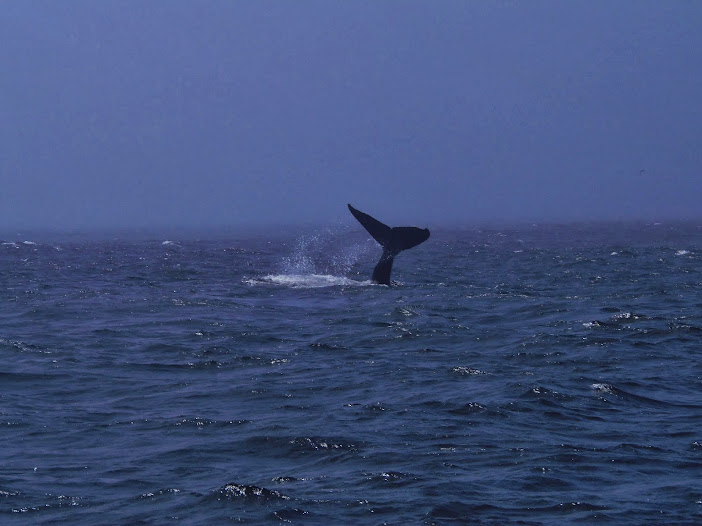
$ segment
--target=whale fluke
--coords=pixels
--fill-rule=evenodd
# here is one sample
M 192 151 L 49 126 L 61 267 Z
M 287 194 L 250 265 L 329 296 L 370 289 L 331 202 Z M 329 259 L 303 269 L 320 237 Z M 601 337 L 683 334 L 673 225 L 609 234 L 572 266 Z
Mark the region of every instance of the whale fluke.
M 383 253 L 373 272 L 372 280 L 380 284 L 390 285 L 390 277 L 394 257 L 402 251 L 415 247 L 428 239 L 430 235 L 429 230 L 415 227 L 389 227 L 371 216 L 356 209 L 348 203 L 349 210 L 374 239 L 383 247 Z

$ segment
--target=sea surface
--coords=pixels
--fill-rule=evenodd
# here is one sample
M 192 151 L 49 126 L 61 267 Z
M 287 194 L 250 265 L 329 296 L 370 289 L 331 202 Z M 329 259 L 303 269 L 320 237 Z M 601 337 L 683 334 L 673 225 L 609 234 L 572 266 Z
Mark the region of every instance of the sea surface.
M 702 524 L 702 228 L 699 223 L 546 225 L 496 228 L 433 229 L 429 241 L 396 257 L 392 288 L 368 281 L 381 249 L 360 229 L 279 229 L 248 234 L 54 236 L 4 235 L 0 249 L 0 524 L 270 524 L 591 524 Z

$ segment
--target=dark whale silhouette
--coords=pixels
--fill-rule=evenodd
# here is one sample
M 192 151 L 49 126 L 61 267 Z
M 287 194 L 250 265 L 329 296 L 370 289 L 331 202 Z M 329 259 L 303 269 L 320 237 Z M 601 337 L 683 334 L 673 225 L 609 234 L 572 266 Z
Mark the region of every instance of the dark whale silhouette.
M 391 285 L 390 278 L 394 257 L 402 251 L 415 247 L 428 239 L 430 235 L 429 230 L 415 227 L 396 227 L 392 228 L 382 223 L 369 215 L 357 210 L 348 203 L 348 208 L 354 216 L 370 234 L 383 248 L 383 253 L 373 272 L 372 280 L 379 284 Z

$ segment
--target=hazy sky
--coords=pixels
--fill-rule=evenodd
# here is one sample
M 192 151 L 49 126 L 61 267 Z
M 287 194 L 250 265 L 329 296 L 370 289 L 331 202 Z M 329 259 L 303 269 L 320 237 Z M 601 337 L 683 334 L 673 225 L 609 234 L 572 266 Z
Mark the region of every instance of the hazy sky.
M 69 229 L 101 227 L 234 226 L 250 223 L 354 222 L 345 205 L 349 202 L 387 222 L 425 226 L 492 221 L 702 218 L 702 2 L 657 0 L 441 1 L 267 1 L 57 1 L 7 0 L 0 11 L 0 227 Z

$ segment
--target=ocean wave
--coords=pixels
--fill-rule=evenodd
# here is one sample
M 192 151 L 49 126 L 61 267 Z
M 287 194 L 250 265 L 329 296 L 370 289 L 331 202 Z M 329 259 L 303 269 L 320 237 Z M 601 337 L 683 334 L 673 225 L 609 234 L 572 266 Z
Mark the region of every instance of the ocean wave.
M 682 232 L 673 239 L 633 242 L 602 236 L 575 243 L 579 231 L 557 230 L 551 238 L 544 228 L 498 239 L 494 233 L 436 233 L 431 250 L 406 253 L 397 272 L 408 285 L 392 289 L 367 282 L 378 255 L 372 241 L 360 261 L 335 261 L 354 251 L 335 239 L 302 247 L 288 268 L 283 261 L 294 249 L 294 239 L 278 243 L 259 238 L 207 242 L 179 240 L 176 247 L 161 244 L 169 235 L 136 242 L 67 240 L 61 252 L 38 237 L 39 245 L 0 246 L 1 295 L 0 354 L 3 359 L 0 429 L 5 429 L 5 468 L 0 486 L 0 522 L 77 525 L 179 522 L 186 524 L 309 522 L 316 524 L 508 524 L 613 523 L 631 526 L 657 517 L 669 524 L 695 524 L 699 516 L 698 470 L 702 456 L 698 353 L 702 322 L 699 292 L 702 231 Z M 607 257 L 631 249 L 637 257 Z M 674 257 L 683 247 L 691 254 Z M 623 490 L 602 492 L 607 485 Z
M 270 490 L 266 488 L 252 485 L 230 483 L 223 486 L 216 491 L 217 497 L 229 499 L 238 499 L 243 498 L 249 500 L 263 501 L 280 500 L 290 500 L 290 497 L 283 494 L 275 490 Z
M 645 396 L 633 393 L 617 387 L 608 383 L 594 383 L 589 387 L 594 391 L 603 395 L 611 395 L 624 401 L 633 402 L 646 406 L 663 408 L 667 407 L 674 408 L 681 408 L 698 410 L 702 407 L 698 404 L 693 404 L 681 402 L 660 400 L 649 396 Z

